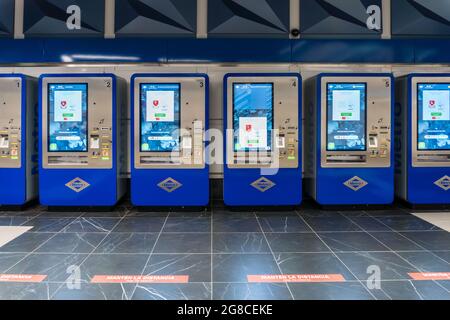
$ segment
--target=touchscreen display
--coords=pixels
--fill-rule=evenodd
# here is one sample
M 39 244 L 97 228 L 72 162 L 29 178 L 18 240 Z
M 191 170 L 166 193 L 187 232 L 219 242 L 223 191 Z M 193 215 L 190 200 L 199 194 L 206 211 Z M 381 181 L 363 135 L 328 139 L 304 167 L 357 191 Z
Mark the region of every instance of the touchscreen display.
M 327 83 L 327 151 L 362 151 L 366 150 L 366 83 Z
M 140 84 L 140 91 L 140 148 L 141 152 L 166 152 L 179 151 L 180 135 L 180 84 Z
M 87 121 L 88 113 L 87 109 L 88 91 L 88 85 L 80 83 L 74 84 L 66 84 L 59 83 L 57 84 L 48 84 L 48 152 L 85 152 L 88 150 L 87 139 Z
M 233 83 L 233 118 L 234 140 L 234 149 L 236 152 L 241 151 L 270 151 L 272 147 L 273 111 L 274 106 L 273 87 L 273 83 Z
M 417 145 L 419 150 L 450 150 L 450 83 L 444 84 L 445 83 L 433 84 L 418 84 L 418 88 L 417 92 L 418 98 L 418 113 L 417 117 L 418 129 L 418 141 Z

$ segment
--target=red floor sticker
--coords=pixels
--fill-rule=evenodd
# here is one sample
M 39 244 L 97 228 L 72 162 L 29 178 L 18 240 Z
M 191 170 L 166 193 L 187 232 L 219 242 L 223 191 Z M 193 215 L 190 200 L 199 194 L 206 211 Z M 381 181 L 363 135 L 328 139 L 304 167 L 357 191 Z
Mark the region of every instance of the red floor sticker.
M 424 273 L 408 273 L 408 274 L 412 279 L 417 280 L 450 280 L 450 272 L 426 272 Z
M 136 275 L 96 275 L 91 279 L 91 283 L 189 283 L 189 275 L 150 275 L 146 276 Z
M 286 275 L 247 275 L 248 282 L 268 282 L 266 283 L 275 282 L 345 282 L 345 278 L 340 274 L 290 274 Z
M 48 275 L 42 275 L 22 274 L 0 274 L 0 282 L 21 282 L 38 283 L 43 281 L 47 276 Z

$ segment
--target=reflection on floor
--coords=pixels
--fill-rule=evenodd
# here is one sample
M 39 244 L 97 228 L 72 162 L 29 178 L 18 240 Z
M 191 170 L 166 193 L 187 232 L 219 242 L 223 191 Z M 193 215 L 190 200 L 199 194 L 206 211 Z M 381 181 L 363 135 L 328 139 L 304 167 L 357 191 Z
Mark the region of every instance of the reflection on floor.
M 310 208 L 287 212 L 230 212 L 220 208 L 200 213 L 143 213 L 123 204 L 111 213 L 86 213 L 48 212 L 39 206 L 23 212 L 0 212 L 0 226 L 27 226 L 31 229 L 0 247 L 0 299 L 445 299 L 450 300 L 450 233 L 415 216 L 403 208 L 381 211 L 326 211 Z
M 442 229 L 447 231 L 450 232 L 450 212 L 412 212 L 412 214 L 428 222 L 437 226 Z
M 4 245 L 18 237 L 32 228 L 32 227 L 11 226 L 6 226 L 0 225 L 0 247 Z

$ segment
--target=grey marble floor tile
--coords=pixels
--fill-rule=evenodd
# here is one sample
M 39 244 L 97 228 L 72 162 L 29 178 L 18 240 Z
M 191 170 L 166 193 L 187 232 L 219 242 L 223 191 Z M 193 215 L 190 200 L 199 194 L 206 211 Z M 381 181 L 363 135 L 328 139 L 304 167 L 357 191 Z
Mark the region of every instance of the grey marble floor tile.
M 265 238 L 263 233 L 213 233 L 213 249 L 214 253 L 270 253 L 270 249 Z
M 211 234 L 207 233 L 162 233 L 159 238 L 154 249 L 154 253 L 211 253 Z
M 211 283 L 187 283 L 185 284 L 139 284 L 136 288 L 135 292 L 132 298 L 134 300 L 190 300 L 188 301 L 197 300 L 211 300 Z
M 76 233 L 92 232 L 99 233 L 110 232 L 114 227 L 120 220 L 120 218 L 98 218 L 82 217 L 75 220 L 69 225 L 64 229 L 64 232 L 78 232 Z
M 94 253 L 121 253 L 134 254 L 151 253 L 156 241 L 158 234 L 156 233 L 113 233 L 115 232 L 109 234 L 96 249 Z
M 289 286 L 296 300 L 374 300 L 375 298 L 358 282 L 325 282 L 323 283 L 291 283 Z
M 213 283 L 213 299 L 216 300 L 292 300 L 292 297 L 285 283 Z
M 332 233 L 319 233 L 320 238 L 330 247 L 332 251 L 338 252 L 347 251 L 388 251 L 388 249 L 378 241 L 365 232 L 334 232 Z
M 189 282 L 211 282 L 211 255 L 207 254 L 153 254 L 147 264 L 144 271 L 144 275 L 185 275 L 189 276 Z
M 267 239 L 273 252 L 328 252 L 330 251 L 324 243 L 320 240 L 318 236 L 313 233 L 265 233 Z
M 91 253 L 106 235 L 106 233 L 61 233 L 57 234 L 43 245 L 36 250 L 36 252 L 43 253 Z

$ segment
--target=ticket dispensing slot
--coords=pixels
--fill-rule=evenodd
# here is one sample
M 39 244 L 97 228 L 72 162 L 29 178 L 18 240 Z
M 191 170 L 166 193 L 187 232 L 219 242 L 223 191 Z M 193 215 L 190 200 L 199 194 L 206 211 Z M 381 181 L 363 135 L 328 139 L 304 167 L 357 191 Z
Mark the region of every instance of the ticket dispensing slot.
M 1 134 L 0 137 L 0 149 L 9 149 L 9 135 L 5 134 Z

